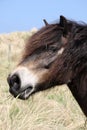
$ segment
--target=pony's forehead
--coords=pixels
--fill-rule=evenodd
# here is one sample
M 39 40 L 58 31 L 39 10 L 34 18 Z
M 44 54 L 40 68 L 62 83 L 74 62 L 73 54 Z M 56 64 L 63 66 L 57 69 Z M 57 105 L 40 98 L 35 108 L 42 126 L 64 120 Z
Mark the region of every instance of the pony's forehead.
M 30 37 L 28 41 L 27 42 L 26 46 L 25 44 L 24 57 L 26 57 L 30 55 L 37 49 L 41 47 L 56 43 L 58 42 L 62 34 L 62 28 L 57 24 L 52 24 L 47 26 L 46 26 L 42 28 Z

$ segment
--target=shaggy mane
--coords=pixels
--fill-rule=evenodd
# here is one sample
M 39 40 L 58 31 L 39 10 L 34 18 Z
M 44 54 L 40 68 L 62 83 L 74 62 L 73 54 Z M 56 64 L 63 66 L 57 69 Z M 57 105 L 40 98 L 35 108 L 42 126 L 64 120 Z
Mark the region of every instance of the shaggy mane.
M 31 36 L 27 42 L 27 44 L 25 46 L 23 58 L 24 59 L 28 56 L 30 56 L 33 52 L 39 48 L 41 48 L 45 47 L 50 44 L 52 44 L 58 42 L 60 36 L 61 35 L 62 31 L 63 28 L 61 27 L 57 24 L 52 24 L 47 26 L 46 26 L 42 28 L 32 36 Z M 60 34 L 59 36 L 59 29 L 60 30 Z
M 32 36 L 31 36 L 27 42 L 27 44 L 25 46 L 24 53 L 22 59 L 24 59 L 31 55 L 33 55 L 31 54 L 37 50 L 37 49 L 45 47 L 50 44 L 52 44 L 58 42 L 60 36 L 63 32 L 62 30 L 64 29 L 58 24 L 60 23 L 56 23 L 54 24 L 49 24 L 46 26 L 42 28 Z M 74 21 L 68 20 L 67 21 L 68 25 L 71 30 L 70 30 L 74 38 L 74 39 L 79 41 L 80 40 L 87 39 L 87 24 L 83 23 L 78 23 Z

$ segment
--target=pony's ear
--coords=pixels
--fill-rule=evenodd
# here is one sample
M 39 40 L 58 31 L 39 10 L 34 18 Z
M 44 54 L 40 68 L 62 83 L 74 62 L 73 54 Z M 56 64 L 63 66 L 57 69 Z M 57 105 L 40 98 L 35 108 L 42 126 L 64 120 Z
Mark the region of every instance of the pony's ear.
M 46 26 L 49 25 L 47 21 L 44 19 L 43 20 Z
M 63 28 L 63 34 L 65 37 L 68 33 L 68 26 L 67 19 L 63 16 L 61 14 L 60 19 L 59 25 Z

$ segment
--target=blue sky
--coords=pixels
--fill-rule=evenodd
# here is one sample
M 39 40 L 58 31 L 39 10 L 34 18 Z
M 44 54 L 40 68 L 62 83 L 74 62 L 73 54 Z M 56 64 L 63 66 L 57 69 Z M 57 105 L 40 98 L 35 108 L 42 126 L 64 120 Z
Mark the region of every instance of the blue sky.
M 40 28 L 44 25 L 42 20 L 45 18 L 49 23 L 56 20 L 57 19 L 59 19 L 59 16 L 62 15 L 63 15 L 68 18 L 71 19 L 78 21 L 82 21 L 87 22 L 87 0 L 52 0 L 17 0 L 0 0 L 0 33 L 8 33 L 18 31 L 28 31 L 32 29 L 33 27 Z

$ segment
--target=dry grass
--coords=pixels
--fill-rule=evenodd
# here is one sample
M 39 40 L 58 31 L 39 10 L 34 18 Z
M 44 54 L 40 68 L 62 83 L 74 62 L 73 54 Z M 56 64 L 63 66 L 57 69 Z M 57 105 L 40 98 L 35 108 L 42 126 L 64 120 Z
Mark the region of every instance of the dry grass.
M 6 81 L 6 78 L 9 72 L 14 68 L 18 61 L 20 57 L 21 50 L 23 49 L 25 41 L 26 41 L 27 37 L 32 35 L 33 31 L 31 32 L 15 33 L 0 35 L 0 130 L 86 130 L 87 128 L 84 127 L 85 123 L 85 118 L 78 105 L 74 99 L 72 95 L 66 86 L 55 87 L 55 88 L 42 92 L 40 92 L 31 97 L 27 101 L 23 101 L 18 99 L 13 98 L 8 91 L 8 85 Z

